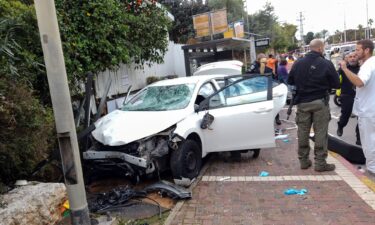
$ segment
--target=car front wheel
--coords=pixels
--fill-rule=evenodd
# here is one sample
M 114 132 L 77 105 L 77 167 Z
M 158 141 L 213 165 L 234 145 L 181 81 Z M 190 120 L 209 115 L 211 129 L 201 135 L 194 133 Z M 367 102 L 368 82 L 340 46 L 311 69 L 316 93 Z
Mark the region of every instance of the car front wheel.
M 171 155 L 170 164 L 173 177 L 177 179 L 186 178 L 192 179 L 198 176 L 200 169 L 202 161 L 202 157 L 201 150 L 197 143 L 192 140 L 185 140 L 180 146 L 178 150 L 174 150 Z

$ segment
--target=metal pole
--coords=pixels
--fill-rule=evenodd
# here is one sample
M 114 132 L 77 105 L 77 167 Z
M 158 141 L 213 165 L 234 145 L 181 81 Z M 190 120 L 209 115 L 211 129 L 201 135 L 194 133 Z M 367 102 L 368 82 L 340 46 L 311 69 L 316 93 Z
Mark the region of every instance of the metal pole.
M 368 11 L 368 0 L 366 0 L 366 16 L 367 22 L 366 20 L 367 28 L 366 26 L 367 33 L 366 31 L 365 36 L 366 34 L 365 39 L 369 39 L 370 38 L 369 31 L 369 26 Z
M 250 36 L 250 63 L 254 62 L 256 59 L 256 53 L 255 44 L 255 40 L 254 36 Z
M 66 187 L 68 194 L 71 212 L 71 220 L 73 225 L 89 225 L 90 221 L 88 208 L 84 186 L 78 145 L 69 90 L 62 48 L 58 26 L 55 7 L 54 0 L 34 0 L 39 29 L 43 51 L 51 97 L 52 101 L 57 133 L 61 156 Z

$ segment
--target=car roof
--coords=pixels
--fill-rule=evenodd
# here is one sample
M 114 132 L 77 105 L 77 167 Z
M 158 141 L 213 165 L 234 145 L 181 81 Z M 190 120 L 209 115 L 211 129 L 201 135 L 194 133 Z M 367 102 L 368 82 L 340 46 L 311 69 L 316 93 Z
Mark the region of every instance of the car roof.
M 196 76 L 182 77 L 171 79 L 162 80 L 154 83 L 149 86 L 162 86 L 169 85 L 188 84 L 196 84 L 203 83 L 209 80 L 216 78 L 221 78 L 230 75 L 220 74 L 216 74 L 212 75 L 204 75 Z

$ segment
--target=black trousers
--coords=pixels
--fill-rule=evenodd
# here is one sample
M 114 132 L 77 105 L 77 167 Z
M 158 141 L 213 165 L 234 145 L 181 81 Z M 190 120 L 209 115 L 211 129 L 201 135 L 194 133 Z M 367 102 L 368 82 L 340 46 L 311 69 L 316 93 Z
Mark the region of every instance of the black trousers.
M 340 97 L 341 103 L 341 114 L 338 122 L 338 126 L 342 128 L 344 128 L 347 124 L 349 120 L 352 113 L 353 105 L 355 96 L 351 95 L 342 94 Z M 357 140 L 360 140 L 358 124 L 357 123 L 356 130 L 356 134 Z

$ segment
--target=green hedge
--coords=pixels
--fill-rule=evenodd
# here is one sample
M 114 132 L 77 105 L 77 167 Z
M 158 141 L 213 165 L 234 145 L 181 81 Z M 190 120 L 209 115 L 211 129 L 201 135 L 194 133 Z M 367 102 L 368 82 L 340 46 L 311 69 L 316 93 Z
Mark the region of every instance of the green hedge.
M 55 141 L 55 136 L 53 135 L 54 125 L 52 110 L 46 110 L 32 94 L 27 86 L 21 83 L 16 83 L 12 80 L 3 78 L 5 77 L 0 75 L 0 105 L 0 178 L 1 182 L 8 184 L 13 182 L 17 179 L 27 178 L 37 164 L 43 159 L 47 157 L 50 152 L 51 146 Z

